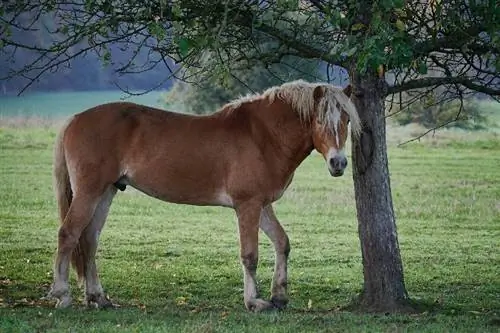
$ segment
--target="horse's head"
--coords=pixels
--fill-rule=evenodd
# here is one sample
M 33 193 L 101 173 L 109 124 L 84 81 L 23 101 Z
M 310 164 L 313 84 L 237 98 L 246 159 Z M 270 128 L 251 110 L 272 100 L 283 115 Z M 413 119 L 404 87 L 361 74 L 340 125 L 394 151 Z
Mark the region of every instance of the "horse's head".
M 342 176 L 347 165 L 347 159 L 344 152 L 344 146 L 347 140 L 349 123 L 351 123 L 352 132 L 357 133 L 360 128 L 360 121 L 354 106 L 350 99 L 351 87 L 349 86 L 343 90 L 327 85 L 319 85 L 314 90 L 314 95 L 316 111 L 312 120 L 312 136 L 314 148 L 324 156 L 328 169 L 331 175 L 335 177 Z

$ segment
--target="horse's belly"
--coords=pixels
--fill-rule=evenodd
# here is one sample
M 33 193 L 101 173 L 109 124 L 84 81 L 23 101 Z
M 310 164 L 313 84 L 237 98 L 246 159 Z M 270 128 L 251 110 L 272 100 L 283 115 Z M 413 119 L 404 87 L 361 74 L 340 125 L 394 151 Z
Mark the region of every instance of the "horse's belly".
M 206 206 L 221 206 L 232 207 L 233 203 L 231 198 L 225 190 L 203 184 L 203 182 L 185 182 L 183 183 L 178 180 L 169 182 L 168 180 L 151 182 L 147 181 L 137 181 L 133 178 L 127 179 L 126 183 L 140 191 L 148 195 L 164 201 L 173 203 Z

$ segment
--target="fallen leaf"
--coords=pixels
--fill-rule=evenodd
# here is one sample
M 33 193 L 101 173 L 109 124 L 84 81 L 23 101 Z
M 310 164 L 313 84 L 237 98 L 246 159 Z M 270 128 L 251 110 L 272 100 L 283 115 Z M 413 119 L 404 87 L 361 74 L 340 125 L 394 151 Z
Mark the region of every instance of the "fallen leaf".
M 186 305 L 187 303 L 186 298 L 181 296 L 182 297 L 177 297 L 175 300 L 177 305 L 180 306 Z

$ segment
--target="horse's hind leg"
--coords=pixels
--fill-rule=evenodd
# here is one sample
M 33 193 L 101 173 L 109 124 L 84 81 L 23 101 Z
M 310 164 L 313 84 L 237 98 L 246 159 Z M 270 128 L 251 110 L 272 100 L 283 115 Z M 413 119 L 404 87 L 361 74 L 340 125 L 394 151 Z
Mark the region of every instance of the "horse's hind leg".
M 98 202 L 99 196 L 84 192 L 79 191 L 74 196 L 65 219 L 59 230 L 58 237 L 58 247 L 54 267 L 54 282 L 49 295 L 58 299 L 56 307 L 63 308 L 67 307 L 71 305 L 71 299 L 68 280 L 69 276 L 69 266 L 72 253 L 78 244 L 82 231 L 86 228 L 94 214 L 95 209 Z
M 260 227 L 273 243 L 275 250 L 275 264 L 271 292 L 271 301 L 276 308 L 285 308 L 288 302 L 287 289 L 287 261 L 290 250 L 289 240 L 286 233 L 275 216 L 272 206 L 268 204 L 262 211 L 260 222 Z
M 240 253 L 244 276 L 244 303 L 248 310 L 257 312 L 274 307 L 272 303 L 258 298 L 256 278 L 256 271 L 258 263 L 258 237 L 259 223 L 262 207 L 260 204 L 252 203 L 247 203 L 238 206 L 236 210 L 238 218 L 240 241 Z
M 110 186 L 101 197 L 90 223 L 84 230 L 80 239 L 80 247 L 83 257 L 81 259 L 83 263 L 85 283 L 85 300 L 87 305 L 96 304 L 99 308 L 111 307 L 113 305 L 106 296 L 99 279 L 95 258 L 100 233 L 103 227 L 108 214 L 111 203 L 116 193 L 116 187 Z

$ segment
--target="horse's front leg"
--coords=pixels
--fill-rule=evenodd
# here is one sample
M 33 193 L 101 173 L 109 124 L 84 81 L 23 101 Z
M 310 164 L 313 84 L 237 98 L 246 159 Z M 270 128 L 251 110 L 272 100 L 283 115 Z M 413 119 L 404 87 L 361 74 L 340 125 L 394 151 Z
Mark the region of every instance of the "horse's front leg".
M 260 222 L 260 227 L 273 243 L 275 250 L 275 264 L 271 292 L 271 301 L 276 308 L 280 309 L 285 308 L 288 302 L 287 289 L 287 263 L 290 247 L 288 236 L 279 222 L 274 213 L 272 206 L 268 204 L 262 211 Z
M 257 312 L 273 308 L 273 304 L 258 297 L 256 278 L 256 271 L 258 263 L 258 238 L 259 224 L 262 206 L 259 202 L 246 202 L 237 206 L 236 211 L 238 218 L 240 241 L 240 253 L 244 277 L 244 301 L 245 305 L 248 310 Z

